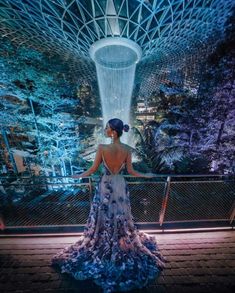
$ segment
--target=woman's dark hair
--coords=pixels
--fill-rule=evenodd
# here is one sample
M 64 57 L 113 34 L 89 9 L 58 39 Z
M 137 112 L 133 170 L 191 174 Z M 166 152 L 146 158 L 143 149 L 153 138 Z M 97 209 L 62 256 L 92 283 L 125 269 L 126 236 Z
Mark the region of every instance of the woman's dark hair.
M 126 132 L 130 131 L 129 130 L 129 126 L 127 124 L 123 124 L 123 121 L 117 118 L 113 118 L 108 121 L 108 123 L 111 129 L 116 131 L 119 138 L 122 135 L 123 131 Z

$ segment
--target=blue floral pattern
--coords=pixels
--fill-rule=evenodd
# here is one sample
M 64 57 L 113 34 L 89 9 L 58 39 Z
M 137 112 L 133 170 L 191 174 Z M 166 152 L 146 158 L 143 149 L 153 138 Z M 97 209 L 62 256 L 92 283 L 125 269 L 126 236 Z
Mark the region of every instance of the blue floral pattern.
M 134 224 L 131 211 L 128 186 L 122 174 L 124 170 L 125 165 L 122 166 L 118 174 L 113 174 L 104 162 L 104 173 L 101 177 L 95 192 L 86 226 L 83 234 L 76 243 L 64 249 L 52 257 L 52 265 L 57 265 L 61 268 L 61 272 L 70 274 L 76 279 L 80 280 L 89 279 L 93 279 L 95 283 L 102 287 L 104 292 L 125 291 L 146 286 L 149 280 L 157 278 L 165 266 L 165 259 L 159 252 L 155 238 L 145 233 L 138 231 Z

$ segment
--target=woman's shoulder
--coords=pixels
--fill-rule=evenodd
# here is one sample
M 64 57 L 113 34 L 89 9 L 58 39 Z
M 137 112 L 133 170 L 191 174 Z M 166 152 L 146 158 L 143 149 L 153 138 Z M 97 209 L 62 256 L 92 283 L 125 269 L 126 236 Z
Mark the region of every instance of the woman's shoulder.
M 98 150 L 102 151 L 108 149 L 110 145 L 108 144 L 98 144 Z
M 107 144 L 98 144 L 98 148 L 102 149 L 103 148 L 107 147 L 109 145 Z
M 107 149 L 112 148 L 112 145 L 110 144 L 100 144 L 99 143 L 98 148 L 103 149 Z M 120 143 L 121 148 L 122 148 L 127 151 L 131 151 L 131 147 L 129 145 L 122 143 Z
M 97 148 L 98 150 L 102 150 L 105 146 L 105 144 L 101 143 L 99 143 Z
M 131 147 L 129 145 L 122 143 L 121 142 L 122 147 L 127 151 L 130 152 L 131 151 Z
M 129 150 L 130 146 L 124 143 L 121 143 L 121 146 L 125 147 L 123 148 L 128 148 Z

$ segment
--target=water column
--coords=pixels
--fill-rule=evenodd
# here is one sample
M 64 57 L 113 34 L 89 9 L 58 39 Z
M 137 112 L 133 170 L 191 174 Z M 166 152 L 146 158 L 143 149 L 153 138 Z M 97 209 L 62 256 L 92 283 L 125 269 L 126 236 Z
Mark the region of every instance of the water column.
M 124 38 L 117 37 L 111 38 L 105 38 L 98 41 L 93 44 L 90 49 L 90 56 L 95 61 L 99 88 L 101 100 L 103 119 L 103 125 L 105 126 L 106 122 L 111 118 L 120 118 L 124 123 L 129 124 L 130 122 L 130 114 L 131 98 L 133 89 L 136 65 L 141 57 L 141 48 L 134 42 Z M 122 141 L 128 144 L 128 136 L 124 134 Z

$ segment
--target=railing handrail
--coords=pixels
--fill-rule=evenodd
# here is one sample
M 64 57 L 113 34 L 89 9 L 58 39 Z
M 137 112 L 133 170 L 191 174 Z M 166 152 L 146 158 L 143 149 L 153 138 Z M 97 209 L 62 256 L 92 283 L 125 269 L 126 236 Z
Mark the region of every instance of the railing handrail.
M 227 177 L 234 177 L 234 181 L 235 179 L 235 174 L 155 174 L 157 175 L 153 175 L 152 178 L 159 177 L 169 177 L 173 178 L 186 177 Z M 81 178 L 73 178 L 74 175 L 70 175 L 64 176 L 27 176 L 25 177 L 17 174 L 13 176 L 0 176 L 0 179 L 9 179 L 17 178 L 21 179 L 38 178 L 44 179 L 42 178 L 64 178 L 79 179 Z M 94 178 L 102 176 L 100 175 L 91 175 L 93 176 L 88 176 L 82 178 Z M 124 175 L 124 177 L 137 178 L 136 176 L 128 175 Z M 144 177 L 138 177 L 141 178 L 146 178 Z M 75 175 L 79 175 L 80 174 L 75 174 Z

